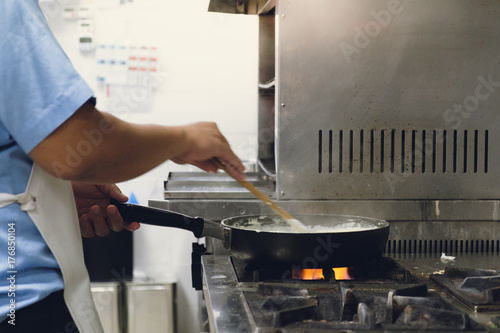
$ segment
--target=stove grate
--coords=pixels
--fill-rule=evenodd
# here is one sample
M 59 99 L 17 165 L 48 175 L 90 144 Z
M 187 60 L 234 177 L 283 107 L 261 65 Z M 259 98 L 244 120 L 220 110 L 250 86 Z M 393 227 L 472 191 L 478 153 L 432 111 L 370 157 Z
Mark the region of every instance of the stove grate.
M 500 274 L 495 270 L 463 268 L 457 267 L 446 267 L 444 274 L 434 274 L 429 277 L 451 295 L 466 305 L 471 310 L 476 312 L 500 310 Z
M 338 331 L 342 330 L 365 331 L 456 331 L 484 332 L 485 330 L 467 316 L 454 308 L 436 295 L 427 293 L 426 289 L 420 289 L 412 287 L 405 289 L 384 291 L 367 289 L 362 286 L 355 286 L 342 283 L 335 285 L 327 284 L 323 286 L 305 287 L 301 285 L 285 286 L 260 283 L 255 291 L 245 291 L 244 295 L 257 326 L 260 330 L 271 331 L 278 329 L 284 332 L 299 330 Z

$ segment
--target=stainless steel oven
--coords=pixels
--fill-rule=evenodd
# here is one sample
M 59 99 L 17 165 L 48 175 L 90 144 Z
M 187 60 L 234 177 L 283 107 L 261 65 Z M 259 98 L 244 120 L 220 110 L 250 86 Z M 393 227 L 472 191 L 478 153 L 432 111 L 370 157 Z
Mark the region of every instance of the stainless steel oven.
M 430 275 L 442 275 L 461 286 L 488 285 L 479 294 L 497 303 L 484 313 L 472 305 L 462 311 L 479 322 L 482 330 L 498 313 L 498 284 L 500 242 L 499 201 L 500 150 L 496 149 L 500 131 L 500 2 L 496 0 L 473 1 L 465 0 L 422 1 L 402 0 L 211 0 L 210 10 L 240 14 L 256 14 L 259 21 L 259 61 L 258 158 L 256 171 L 249 173 L 249 180 L 292 213 L 325 213 L 366 216 L 389 220 L 391 229 L 385 255 L 394 259 L 398 269 L 404 270 L 442 297 L 454 291 L 442 292 L 450 283 Z M 226 176 L 197 173 L 171 173 L 165 181 L 164 198 L 150 201 L 150 205 L 217 220 L 236 215 L 269 213 L 268 209 Z M 227 323 L 232 314 L 221 311 L 218 301 L 228 310 L 228 301 L 247 315 L 256 309 L 248 300 L 245 287 L 260 293 L 261 280 L 244 283 L 238 275 L 238 264 L 208 242 L 208 251 L 216 256 L 203 256 L 205 296 L 212 307 L 212 329 L 217 332 L 217 322 Z M 247 329 L 256 332 L 298 332 L 297 323 L 289 327 L 258 326 L 254 318 L 249 319 Z M 285 317 L 308 312 L 307 307 L 322 297 L 313 290 L 307 291 L 308 299 Z M 366 311 L 352 307 L 348 322 L 372 322 Z M 384 302 L 394 301 L 394 287 L 383 294 Z M 445 264 L 439 259 L 443 253 L 457 258 Z M 344 300 L 349 292 L 337 285 L 335 290 Z M 384 326 L 379 321 L 377 328 L 389 329 L 396 317 L 384 317 L 392 322 Z M 235 287 L 223 297 L 220 284 Z M 462 296 L 453 298 L 459 307 L 468 302 Z M 332 323 L 331 331 L 349 329 Z M 339 324 L 344 319 L 318 319 Z M 407 322 L 420 316 L 416 314 L 407 314 Z M 374 330 L 373 324 L 367 324 L 364 330 Z M 215 282 L 213 276 L 226 276 Z M 317 320 L 308 316 L 301 321 Z M 421 316 L 434 316 L 424 311 Z M 485 279 L 473 279 L 477 274 Z

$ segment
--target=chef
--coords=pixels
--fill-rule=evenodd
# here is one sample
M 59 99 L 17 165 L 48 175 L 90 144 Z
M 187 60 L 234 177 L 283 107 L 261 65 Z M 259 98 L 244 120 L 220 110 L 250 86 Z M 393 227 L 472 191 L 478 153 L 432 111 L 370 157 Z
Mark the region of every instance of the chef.
M 0 61 L 0 332 L 103 332 L 90 293 L 90 284 L 83 260 L 81 236 L 106 235 L 110 231 L 135 230 L 139 227 L 138 223 L 125 224 L 116 208 L 109 204 L 110 197 L 122 202 L 128 199 L 112 184 L 137 177 L 167 160 L 195 165 L 206 171 L 218 171 L 210 161 L 215 156 L 228 166 L 236 177 L 243 181 L 243 165 L 232 151 L 227 141 L 214 123 L 198 123 L 182 126 L 139 125 L 128 123 L 96 109 L 92 91 L 77 73 L 51 33 L 36 0 L 1 0 L 0 5 L 1 56 Z

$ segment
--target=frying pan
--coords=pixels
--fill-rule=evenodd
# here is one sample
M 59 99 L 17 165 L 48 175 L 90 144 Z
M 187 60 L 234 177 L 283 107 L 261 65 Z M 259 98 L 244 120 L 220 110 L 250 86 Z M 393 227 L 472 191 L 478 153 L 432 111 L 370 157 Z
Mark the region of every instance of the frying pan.
M 112 202 L 126 221 L 135 221 L 152 225 L 178 228 L 191 231 L 197 238 L 208 236 L 222 240 L 224 247 L 230 251 L 233 256 L 248 262 L 255 262 L 263 266 L 279 266 L 311 268 L 324 268 L 354 266 L 367 262 L 381 255 L 387 241 L 389 232 L 389 225 L 386 221 L 365 217 L 333 215 L 298 214 L 294 216 L 307 226 L 308 232 L 300 233 L 293 230 L 284 219 L 276 215 L 251 215 L 226 218 L 220 223 L 197 217 L 192 217 L 167 210 L 125 203 Z

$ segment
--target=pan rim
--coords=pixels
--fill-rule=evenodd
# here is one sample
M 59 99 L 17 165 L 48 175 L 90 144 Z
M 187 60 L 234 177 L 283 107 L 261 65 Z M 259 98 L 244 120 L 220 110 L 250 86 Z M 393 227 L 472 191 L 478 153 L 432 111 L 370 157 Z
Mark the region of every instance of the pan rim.
M 339 234 L 343 235 L 352 233 L 353 234 L 357 234 L 387 229 L 391 226 L 386 220 L 370 217 L 353 215 L 331 214 L 326 213 L 314 214 L 304 213 L 298 214 L 292 214 L 296 217 L 304 216 L 341 218 L 352 219 L 359 219 L 372 222 L 374 227 L 365 229 L 342 231 L 341 230 L 322 232 L 303 232 L 305 233 L 298 232 L 279 230 L 262 230 L 246 228 L 229 224 L 227 222 L 240 220 L 244 218 L 256 218 L 263 217 L 280 218 L 280 216 L 275 214 L 258 214 L 235 216 L 224 219 L 221 221 L 221 225 L 227 228 L 258 233 L 280 234 L 301 235 L 328 235 Z

